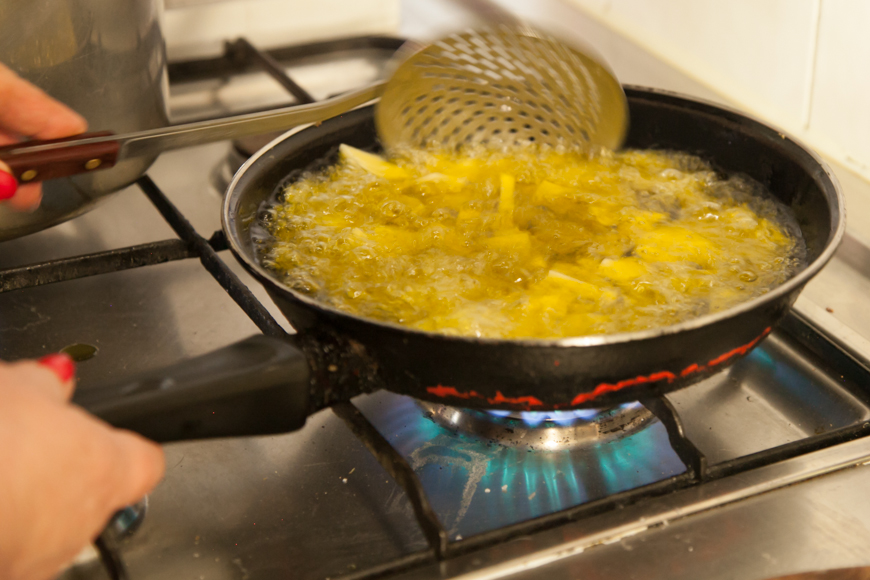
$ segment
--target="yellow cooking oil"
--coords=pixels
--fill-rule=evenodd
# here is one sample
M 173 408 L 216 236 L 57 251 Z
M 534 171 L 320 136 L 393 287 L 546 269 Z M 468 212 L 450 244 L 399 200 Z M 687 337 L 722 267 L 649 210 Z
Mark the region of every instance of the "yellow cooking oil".
M 805 264 L 805 245 L 789 211 L 748 177 L 719 175 L 700 159 L 683 153 L 642 150 L 588 154 L 527 148 L 504 152 L 457 153 L 409 151 L 389 159 L 342 144 L 338 162 L 325 171 L 309 173 L 288 186 L 264 220 L 269 237 L 262 261 L 289 286 L 348 313 L 443 334 L 509 338 L 555 338 L 632 331 L 665 326 L 725 309 L 765 293 L 788 279 Z

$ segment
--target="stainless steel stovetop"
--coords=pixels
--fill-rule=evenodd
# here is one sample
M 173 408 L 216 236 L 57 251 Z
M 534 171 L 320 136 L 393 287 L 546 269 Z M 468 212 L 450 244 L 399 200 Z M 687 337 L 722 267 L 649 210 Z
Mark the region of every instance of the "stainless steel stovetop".
M 870 468 L 870 396 L 867 341 L 870 325 L 866 301 L 868 252 L 855 234 L 801 298 L 793 315 L 751 355 L 727 372 L 667 397 L 694 451 L 678 441 L 666 410 L 629 406 L 587 423 L 588 417 L 492 417 L 440 407 L 421 406 L 411 399 L 383 392 L 358 398 L 353 403 L 413 468 L 451 541 L 445 561 L 439 561 L 417 522 L 407 495 L 340 418 L 328 410 L 313 415 L 301 431 L 287 435 L 167 445 L 167 478 L 151 496 L 141 528 L 121 542 L 119 550 L 132 578 L 268 579 L 275 578 L 470 578 L 524 577 L 760 579 L 803 570 L 870 564 Z M 0 358 L 36 357 L 75 344 L 96 346 L 97 355 L 80 364 L 80 388 L 203 353 L 258 332 L 258 328 L 194 257 L 0 293 Z M 0 245 L 0 269 L 10 268 L 177 238 L 175 232 L 135 185 L 115 195 L 89 214 L 41 233 Z M 206 240 L 219 228 L 220 193 L 214 185 L 230 146 L 225 143 L 164 154 L 148 175 Z M 584 37 L 601 51 L 623 81 L 667 88 L 715 99 L 711 93 L 628 42 L 553 0 L 535 4 L 535 19 Z M 175 120 L 290 99 L 254 73 L 228 83 L 204 80 L 172 87 Z M 313 58 L 293 66 L 294 77 L 318 99 L 380 75 L 387 52 L 371 50 L 334 61 Z M 434 0 L 408 3 L 403 34 L 431 37 L 462 22 L 468 16 Z M 226 250 L 219 256 L 285 328 L 290 329 L 260 287 L 243 272 Z M 84 553 L 65 578 L 106 578 L 95 553 Z M 863 196 L 870 186 L 839 171 L 848 196 Z

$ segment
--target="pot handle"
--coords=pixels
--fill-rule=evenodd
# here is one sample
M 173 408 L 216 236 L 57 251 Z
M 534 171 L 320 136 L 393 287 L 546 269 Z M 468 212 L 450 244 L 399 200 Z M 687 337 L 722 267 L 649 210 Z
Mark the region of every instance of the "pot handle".
M 70 176 L 110 168 L 116 164 L 120 149 L 120 141 L 109 138 L 114 134 L 110 132 L 97 132 L 76 135 L 71 137 L 49 140 L 32 141 L 0 147 L 0 159 L 8 165 L 17 181 L 23 184 Z M 53 148 L 49 146 L 82 140 L 82 143 L 60 148 Z
M 151 371 L 119 384 L 90 388 L 77 393 L 72 401 L 115 427 L 131 430 L 160 443 L 206 438 L 277 434 L 297 430 L 303 426 L 309 413 L 310 379 L 311 373 L 304 354 L 287 339 L 257 335 L 210 353 L 155 371 Z

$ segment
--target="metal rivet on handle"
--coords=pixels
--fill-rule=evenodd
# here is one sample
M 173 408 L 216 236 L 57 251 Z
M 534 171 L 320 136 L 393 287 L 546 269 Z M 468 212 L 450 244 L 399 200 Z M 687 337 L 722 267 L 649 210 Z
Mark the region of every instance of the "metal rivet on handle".
M 84 166 L 86 170 L 91 170 L 95 169 L 101 165 L 101 160 L 97 158 L 93 158 L 86 162 Z
M 20 177 L 21 181 L 30 181 L 37 177 L 38 173 L 35 169 L 30 169 L 23 172 Z

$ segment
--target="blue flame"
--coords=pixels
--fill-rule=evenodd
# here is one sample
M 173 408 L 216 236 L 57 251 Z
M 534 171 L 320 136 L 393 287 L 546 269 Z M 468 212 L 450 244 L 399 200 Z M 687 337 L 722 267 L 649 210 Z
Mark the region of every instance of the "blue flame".
M 515 412 L 504 410 L 486 410 L 486 413 L 499 418 L 513 417 L 517 417 L 528 426 L 535 427 L 547 422 L 563 426 L 572 425 L 580 421 L 592 421 L 605 412 L 600 409 L 591 408 L 566 411 L 527 411 Z M 636 402 L 629 402 L 616 407 L 620 411 L 640 408 L 640 403 Z

